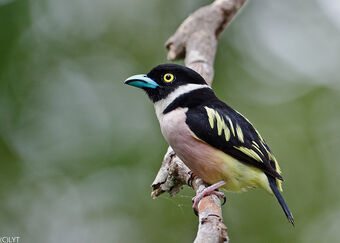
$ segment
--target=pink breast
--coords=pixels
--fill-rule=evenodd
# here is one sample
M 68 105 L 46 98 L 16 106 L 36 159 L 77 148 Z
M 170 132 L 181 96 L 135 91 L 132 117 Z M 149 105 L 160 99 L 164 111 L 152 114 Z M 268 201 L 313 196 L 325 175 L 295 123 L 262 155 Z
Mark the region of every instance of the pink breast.
M 221 160 L 221 153 L 209 145 L 195 138 L 185 122 L 185 113 L 186 109 L 180 108 L 165 115 L 161 121 L 160 119 L 161 129 L 165 138 L 179 157 L 194 173 L 205 181 L 211 184 L 227 178 L 223 170 L 223 163 Z

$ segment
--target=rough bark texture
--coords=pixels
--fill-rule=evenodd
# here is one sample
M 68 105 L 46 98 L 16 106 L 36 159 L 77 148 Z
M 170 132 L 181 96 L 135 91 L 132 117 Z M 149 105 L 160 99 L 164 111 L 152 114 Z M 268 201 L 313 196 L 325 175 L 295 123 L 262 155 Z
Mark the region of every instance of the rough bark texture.
M 216 0 L 212 4 L 202 7 L 189 16 L 179 27 L 173 36 L 171 36 L 165 45 L 168 50 L 168 60 L 175 60 L 184 58 L 186 66 L 192 68 L 203 76 L 210 86 L 212 83 L 214 72 L 214 61 L 218 42 L 218 38 L 223 31 L 247 0 Z M 182 188 L 186 184 L 192 187 L 196 193 L 201 192 L 208 185 L 199 178 L 195 177 L 187 166 L 178 158 L 170 146 L 164 157 L 162 165 L 152 185 L 152 197 L 156 198 L 163 193 L 167 192 L 172 196 L 179 192 Z M 195 243 L 207 243 L 228 242 L 227 229 L 223 222 L 221 206 L 220 200 L 214 194 L 203 198 L 198 206 L 199 225 Z

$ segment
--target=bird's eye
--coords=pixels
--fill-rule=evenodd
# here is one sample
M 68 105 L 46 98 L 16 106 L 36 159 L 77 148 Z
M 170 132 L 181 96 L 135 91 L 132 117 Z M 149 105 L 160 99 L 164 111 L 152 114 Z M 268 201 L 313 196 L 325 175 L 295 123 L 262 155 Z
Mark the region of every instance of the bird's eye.
M 174 79 L 175 78 L 173 74 L 169 73 L 167 73 L 163 76 L 163 80 L 168 83 L 172 82 Z

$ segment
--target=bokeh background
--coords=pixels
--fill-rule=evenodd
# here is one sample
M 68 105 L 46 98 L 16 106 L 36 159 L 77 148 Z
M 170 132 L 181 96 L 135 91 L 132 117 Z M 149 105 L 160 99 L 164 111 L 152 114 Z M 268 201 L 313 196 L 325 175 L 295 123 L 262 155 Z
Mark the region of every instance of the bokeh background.
M 155 65 L 167 62 L 164 43 L 186 16 L 198 8 L 211 2 L 206 0 L 171 1 L 147 0 L 0 0 L 0 236 L 20 236 L 23 243 L 128 242 L 192 242 L 197 230 L 197 219 L 191 208 L 192 190 L 186 189 L 174 198 L 164 195 L 155 201 L 150 198 L 150 186 L 158 170 L 167 145 L 162 136 L 151 104 L 140 90 L 126 86 L 122 82 L 130 75 L 147 72 Z M 280 162 L 285 180 L 284 195 L 296 219 L 296 228 L 290 226 L 275 199 L 260 190 L 242 194 L 227 193 L 228 202 L 223 211 L 231 242 L 339 242 L 340 234 L 339 146 L 340 142 L 340 2 L 336 0 L 317 0 L 285 1 L 251 0 L 221 37 L 216 58 L 216 73 L 213 86 L 218 96 L 248 117 L 267 140 Z

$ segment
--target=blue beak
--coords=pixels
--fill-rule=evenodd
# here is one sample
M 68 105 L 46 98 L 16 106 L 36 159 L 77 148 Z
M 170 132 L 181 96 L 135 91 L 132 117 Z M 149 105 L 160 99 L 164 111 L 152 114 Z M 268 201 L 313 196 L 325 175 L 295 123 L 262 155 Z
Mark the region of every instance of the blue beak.
M 132 76 L 125 80 L 125 84 L 126 84 L 140 88 L 150 88 L 154 89 L 158 87 L 159 85 L 153 80 L 146 75 L 144 74 L 139 74 L 141 75 L 136 75 Z

